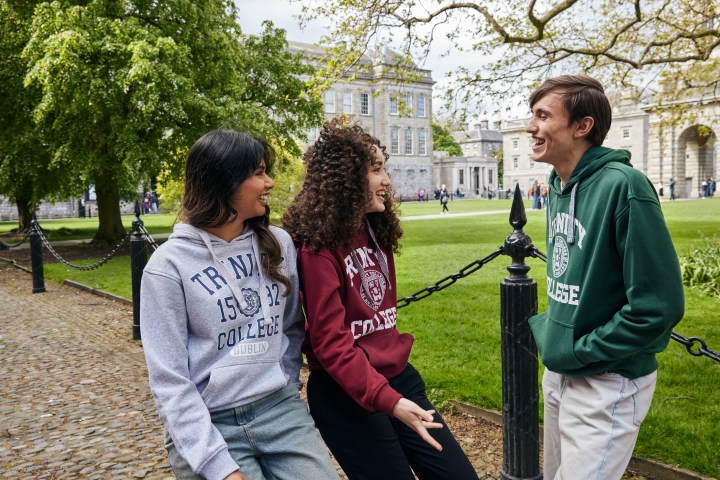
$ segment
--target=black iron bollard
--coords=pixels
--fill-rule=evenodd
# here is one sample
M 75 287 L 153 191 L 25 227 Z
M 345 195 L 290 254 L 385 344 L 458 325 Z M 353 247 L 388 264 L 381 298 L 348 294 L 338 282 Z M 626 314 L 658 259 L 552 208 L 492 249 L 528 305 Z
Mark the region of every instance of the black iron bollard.
M 506 268 L 511 274 L 501 283 L 502 373 L 503 436 L 503 464 L 500 477 L 507 480 L 541 479 L 539 464 L 538 365 L 537 352 L 527 318 L 537 313 L 537 283 L 526 274 L 530 268 L 524 261 L 532 245 L 531 240 L 522 230 L 527 221 L 520 188 L 516 186 L 510 217 L 510 223 L 514 230 L 503 246 L 504 253 L 512 257 L 512 264 Z
M 30 235 L 31 263 L 33 282 L 33 288 L 32 293 L 40 293 L 45 292 L 44 279 L 44 272 L 42 250 L 42 243 L 40 231 L 34 214 L 31 220 Z
M 146 243 L 142 230 L 143 223 L 140 217 L 140 208 L 139 203 L 136 199 L 135 206 L 135 219 L 132 224 L 132 236 L 130 241 L 131 253 L 131 267 L 132 289 L 133 313 L 133 339 L 137 340 L 141 339 L 140 326 L 140 304 L 141 282 L 143 271 L 147 262 Z

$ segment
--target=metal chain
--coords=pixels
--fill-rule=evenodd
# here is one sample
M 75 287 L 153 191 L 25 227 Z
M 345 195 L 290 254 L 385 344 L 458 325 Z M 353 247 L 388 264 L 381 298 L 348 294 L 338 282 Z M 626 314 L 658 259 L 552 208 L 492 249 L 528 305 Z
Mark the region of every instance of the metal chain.
M 36 224 L 36 230 L 39 234 L 43 243 L 50 252 L 58 261 L 72 269 L 83 271 L 87 271 L 99 268 L 115 256 L 123 245 L 130 239 L 131 235 L 130 233 L 126 233 L 124 237 L 120 241 L 113 249 L 110 253 L 97 262 L 93 264 L 85 266 L 80 266 L 72 264 L 60 256 L 51 245 L 45 236 L 39 224 Z
M 671 338 L 684 345 L 689 353 L 694 356 L 707 356 L 713 360 L 720 361 L 720 353 L 714 351 L 707 348 L 707 344 L 703 339 L 696 337 L 687 338 L 673 331 L 671 333 Z M 544 261 L 547 262 L 547 257 L 540 251 L 533 247 L 531 250 L 531 255 Z M 700 344 L 697 350 L 693 350 L 696 344 Z
M 23 237 L 21 240 L 14 244 L 9 244 L 0 239 L 0 250 L 5 250 L 18 247 L 19 246 L 26 241 L 30 234 L 32 228 L 28 228 Z
M 688 353 L 694 356 L 701 356 L 703 355 L 720 362 L 720 353 L 708 349 L 705 341 L 697 337 L 693 337 L 687 338 L 673 331 L 671 334 L 671 338 L 672 338 L 685 346 Z M 700 345 L 697 350 L 693 350 L 696 344 Z
M 142 223 L 139 227 L 140 231 L 144 234 L 149 244 L 152 246 L 154 250 L 158 250 L 159 246 L 144 226 Z
M 397 309 L 403 308 L 411 303 L 427 297 L 436 292 L 446 288 L 453 284 L 459 279 L 463 278 L 475 272 L 488 263 L 503 253 L 502 246 L 500 249 L 484 258 L 473 262 L 460 270 L 458 273 L 452 274 L 440 280 L 433 285 L 427 287 L 419 291 L 412 295 L 404 297 L 397 302 Z

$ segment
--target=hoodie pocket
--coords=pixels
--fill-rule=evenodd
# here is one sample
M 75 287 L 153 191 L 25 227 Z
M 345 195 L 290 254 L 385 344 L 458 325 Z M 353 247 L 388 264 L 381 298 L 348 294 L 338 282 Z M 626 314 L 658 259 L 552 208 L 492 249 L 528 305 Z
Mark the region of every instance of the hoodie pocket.
M 209 381 L 201 396 L 210 410 L 214 411 L 226 408 L 231 405 L 245 404 L 263 397 L 287 385 L 288 379 L 278 362 L 265 362 L 250 364 L 236 364 L 213 368 Z
M 545 312 L 530 318 L 529 322 L 538 350 L 541 360 L 546 367 L 555 372 L 561 373 L 571 371 L 584 366 L 584 364 L 577 359 L 574 353 L 574 333 L 573 326 L 559 322 Z

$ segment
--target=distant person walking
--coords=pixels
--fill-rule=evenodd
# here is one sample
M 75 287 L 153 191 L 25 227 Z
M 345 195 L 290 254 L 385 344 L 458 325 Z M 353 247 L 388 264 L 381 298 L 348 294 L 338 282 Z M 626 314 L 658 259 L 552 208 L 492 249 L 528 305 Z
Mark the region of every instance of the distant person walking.
M 675 187 L 676 183 L 674 179 L 670 177 L 669 186 L 669 199 L 670 201 L 674 201 L 676 197 L 675 194 Z
M 443 184 L 440 193 L 440 202 L 442 206 L 442 210 L 441 213 L 449 212 L 448 205 L 448 203 L 450 199 L 450 195 L 446 187 L 447 186 Z

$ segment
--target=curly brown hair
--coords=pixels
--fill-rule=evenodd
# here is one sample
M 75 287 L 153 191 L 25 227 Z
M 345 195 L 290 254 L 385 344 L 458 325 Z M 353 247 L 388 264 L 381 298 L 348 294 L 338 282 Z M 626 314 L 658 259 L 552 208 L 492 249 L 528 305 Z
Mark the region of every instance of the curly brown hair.
M 396 210 L 397 206 L 389 188 L 384 200 L 385 208 L 383 212 L 366 213 L 366 209 L 373 196 L 369 191 L 368 168 L 376 160 L 376 149 L 380 150 L 387 160 L 389 156 L 378 139 L 367 133 L 357 124 L 350 124 L 347 117 L 340 116 L 325 123 L 316 142 L 305 152 L 304 159 L 307 169 L 302 189 L 282 217 L 282 225 L 291 235 L 296 245 L 308 245 L 313 252 L 325 247 L 330 250 L 340 247 L 349 247 L 357 233 L 362 230 L 366 217 L 374 231 L 378 242 L 384 248 L 398 253 L 402 231 Z

